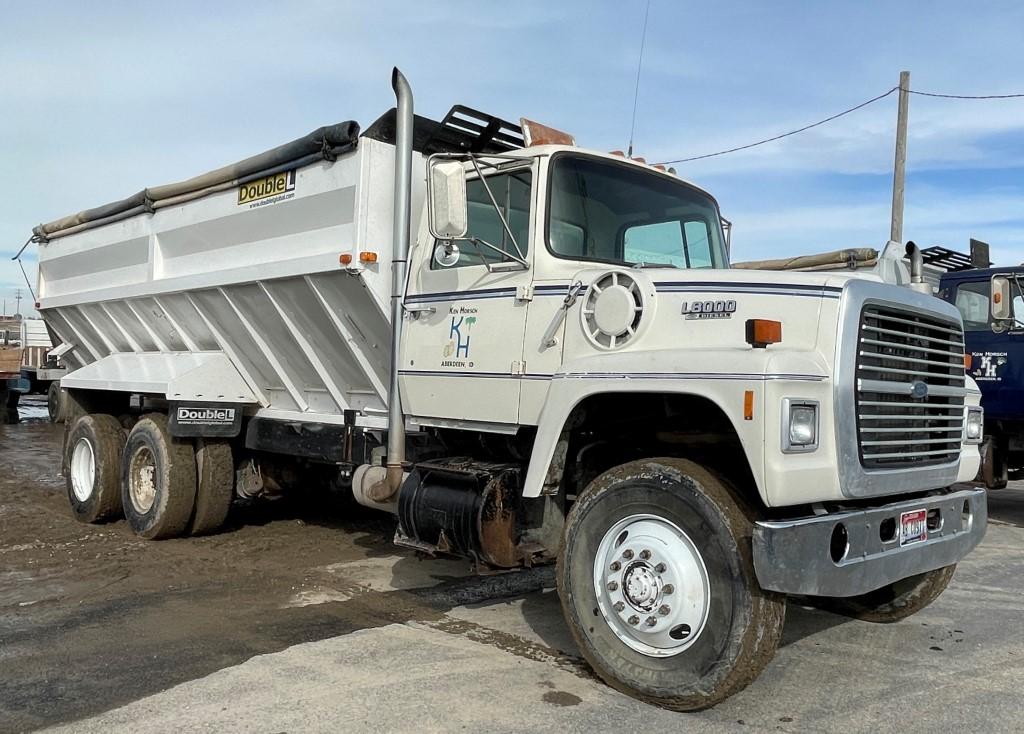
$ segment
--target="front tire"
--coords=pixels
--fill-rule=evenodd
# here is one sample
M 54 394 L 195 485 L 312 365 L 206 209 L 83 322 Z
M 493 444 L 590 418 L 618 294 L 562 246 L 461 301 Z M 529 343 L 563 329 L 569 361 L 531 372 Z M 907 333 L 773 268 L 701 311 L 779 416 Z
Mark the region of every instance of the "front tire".
M 121 462 L 121 488 L 125 517 L 135 533 L 145 539 L 161 539 L 180 536 L 186 529 L 191 518 L 195 501 L 197 480 L 195 456 L 191 442 L 175 439 L 170 435 L 166 415 L 150 414 L 145 416 L 131 429 Z
M 595 479 L 577 499 L 567 519 L 556 576 L 564 614 L 583 656 L 603 680 L 624 693 L 673 710 L 685 711 L 711 707 L 750 684 L 770 661 L 781 637 L 785 608 L 784 596 L 762 590 L 756 582 L 751 553 L 752 519 L 724 482 L 690 460 L 659 458 L 632 462 L 612 469 Z
M 907 578 L 860 596 L 843 598 L 817 597 L 809 599 L 813 605 L 824 610 L 861 620 L 877 623 L 893 623 L 907 618 L 928 606 L 945 590 L 952 578 L 956 568 L 956 564 Z
M 70 427 L 65 444 L 65 477 L 68 500 L 75 518 L 83 523 L 96 523 L 119 515 L 121 511 L 120 472 L 122 454 L 125 444 L 125 434 L 115 417 L 102 414 L 89 414 L 81 417 Z

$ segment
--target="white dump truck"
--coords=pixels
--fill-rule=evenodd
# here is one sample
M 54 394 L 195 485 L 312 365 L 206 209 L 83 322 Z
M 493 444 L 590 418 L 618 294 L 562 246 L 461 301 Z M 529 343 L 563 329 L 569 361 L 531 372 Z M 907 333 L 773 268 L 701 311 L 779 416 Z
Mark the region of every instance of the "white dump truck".
M 427 553 L 466 556 L 483 573 L 554 563 L 565 617 L 584 657 L 605 681 L 633 696 L 680 711 L 710 706 L 745 687 L 771 659 L 782 632 L 786 594 L 877 622 L 901 619 L 933 601 L 986 530 L 984 491 L 952 486 L 978 472 L 982 419 L 976 387 L 965 377 L 961 318 L 950 304 L 872 275 L 731 270 L 716 199 L 670 172 L 623 156 L 583 150 L 568 135 L 524 119 L 519 125 L 457 106 L 440 122 L 413 116 L 410 86 L 394 71 L 397 106 L 362 132 L 354 122 L 335 125 L 232 166 L 37 227 L 39 310 L 64 348 L 67 494 L 75 516 L 88 523 L 122 514 L 137 535 L 156 539 L 217 530 L 235 495 L 252 496 L 323 478 L 350 491 L 360 504 L 397 515 L 396 543 Z

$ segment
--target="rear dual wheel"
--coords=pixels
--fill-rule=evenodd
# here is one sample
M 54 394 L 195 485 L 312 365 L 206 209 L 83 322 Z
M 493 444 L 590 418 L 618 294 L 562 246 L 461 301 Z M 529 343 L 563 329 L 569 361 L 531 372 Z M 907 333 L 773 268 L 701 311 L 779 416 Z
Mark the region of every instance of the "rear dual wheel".
M 130 432 L 126 430 L 124 420 L 106 414 L 88 414 L 80 417 L 68 426 L 65 443 L 64 470 L 68 500 L 76 519 L 90 524 L 115 518 L 123 513 L 134 532 L 143 538 L 158 539 L 188 534 L 199 535 L 215 532 L 222 526 L 229 512 L 234 492 L 232 451 L 228 442 L 197 439 L 195 443 L 170 436 L 165 415 L 151 414 L 136 422 L 129 422 Z
M 146 539 L 162 539 L 188 534 L 199 535 L 213 532 L 221 527 L 228 513 L 233 497 L 233 464 L 230 447 L 226 442 L 198 440 L 194 443 L 170 436 L 166 415 L 151 414 L 145 416 L 132 427 L 122 459 L 121 481 L 122 497 L 126 519 L 136 534 Z
M 122 501 L 126 519 L 136 535 L 148 539 L 160 539 L 179 536 L 186 530 L 195 504 L 197 480 L 195 455 L 191 443 L 173 438 L 169 433 L 166 415 L 151 414 L 144 417 L 131 430 L 123 454 L 121 470 Z

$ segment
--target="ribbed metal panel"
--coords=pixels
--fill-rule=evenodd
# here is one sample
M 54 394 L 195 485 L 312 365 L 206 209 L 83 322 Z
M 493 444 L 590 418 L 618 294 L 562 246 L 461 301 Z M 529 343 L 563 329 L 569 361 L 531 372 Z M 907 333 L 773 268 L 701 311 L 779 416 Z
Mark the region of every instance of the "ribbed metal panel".
M 857 422 L 861 464 L 866 468 L 886 469 L 947 463 L 957 460 L 961 445 L 965 383 L 963 334 L 959 324 L 931 315 L 924 315 L 880 305 L 868 305 L 861 311 L 857 361 Z
M 358 276 L 341 271 L 229 285 L 161 295 L 90 303 L 49 309 L 45 316 L 62 340 L 75 345 L 76 368 L 115 353 L 222 351 L 228 356 L 263 407 L 325 415 L 341 415 L 345 409 L 385 408 L 389 324 Z

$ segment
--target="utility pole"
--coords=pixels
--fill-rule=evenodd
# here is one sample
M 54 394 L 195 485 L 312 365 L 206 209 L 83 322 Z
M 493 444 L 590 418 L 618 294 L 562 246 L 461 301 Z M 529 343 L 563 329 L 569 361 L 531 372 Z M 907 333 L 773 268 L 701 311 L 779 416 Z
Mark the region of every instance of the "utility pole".
M 15 300 L 16 298 L 16 304 L 15 317 L 19 316 L 21 312 L 20 309 L 20 303 L 22 299 L 22 293 L 20 287 L 16 291 Z
M 890 241 L 902 242 L 903 236 L 903 230 L 905 174 L 909 94 L 910 86 L 910 71 L 902 71 L 900 75 L 898 113 L 894 168 L 892 199 Z

